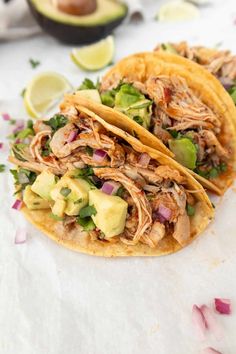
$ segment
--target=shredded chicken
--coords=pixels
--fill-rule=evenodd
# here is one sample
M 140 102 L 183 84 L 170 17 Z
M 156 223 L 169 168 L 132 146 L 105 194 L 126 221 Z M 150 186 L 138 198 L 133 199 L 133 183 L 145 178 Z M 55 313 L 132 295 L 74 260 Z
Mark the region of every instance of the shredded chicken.
M 46 165 L 42 163 L 35 162 L 21 161 L 16 158 L 12 156 L 11 155 L 8 159 L 10 162 L 16 165 L 38 173 L 40 173 L 46 170 L 49 170 L 56 175 L 62 175 L 66 173 L 66 169 L 61 167 L 49 167 Z
M 184 213 L 179 215 L 177 221 L 174 226 L 174 230 L 173 237 L 177 240 L 180 245 L 184 246 L 189 241 L 190 237 L 190 220 L 186 212 L 186 210 Z
M 157 247 L 158 243 L 164 238 L 166 232 L 164 224 L 159 223 L 161 222 L 155 221 L 152 226 L 149 235 L 145 234 L 141 237 L 141 241 L 146 244 L 150 247 L 153 248 Z

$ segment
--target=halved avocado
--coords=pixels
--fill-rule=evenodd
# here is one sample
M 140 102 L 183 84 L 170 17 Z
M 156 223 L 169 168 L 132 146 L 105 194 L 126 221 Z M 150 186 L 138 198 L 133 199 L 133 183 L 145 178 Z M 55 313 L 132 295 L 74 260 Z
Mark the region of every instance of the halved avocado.
M 127 15 L 128 10 L 126 5 L 116 0 L 97 0 L 96 10 L 90 14 L 79 16 L 60 11 L 51 0 L 27 0 L 32 13 L 40 26 L 46 32 L 61 41 L 70 44 L 85 44 L 97 41 L 111 33 L 113 29 L 119 25 Z

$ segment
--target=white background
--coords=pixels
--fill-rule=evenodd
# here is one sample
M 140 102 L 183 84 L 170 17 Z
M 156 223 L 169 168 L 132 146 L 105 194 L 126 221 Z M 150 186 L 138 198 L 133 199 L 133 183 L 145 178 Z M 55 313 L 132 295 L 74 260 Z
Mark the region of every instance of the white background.
M 236 295 L 235 291 L 236 267 L 236 195 L 233 189 L 229 190 L 221 201 L 217 202 L 216 219 L 199 239 L 186 249 L 174 255 L 158 258 L 103 259 L 79 254 L 60 247 L 25 222 L 20 214 L 11 208 L 13 201 L 13 191 L 12 180 L 8 173 L 0 173 L 0 354 L 188 354 L 195 354 L 205 347 L 210 345 L 226 354 L 236 354 Z M 220 42 L 223 48 L 231 48 L 236 54 L 236 26 L 233 25 L 235 1 L 215 1 L 214 6 L 202 8 L 200 20 L 178 24 L 160 24 L 150 19 L 154 13 L 155 3 L 146 2 L 149 20 L 139 25 L 126 25 L 118 29 L 115 34 L 116 48 L 115 61 L 130 53 L 152 49 L 158 42 L 187 40 L 193 44 L 204 44 L 213 46 Z M 76 88 L 88 73 L 81 72 L 71 61 L 69 55 L 71 47 L 60 44 L 53 39 L 45 36 L 23 41 L 0 44 L 0 112 L 6 111 L 18 118 L 26 117 L 22 104 L 20 92 L 35 73 L 47 70 L 55 70 L 65 75 Z M 224 297 L 232 299 L 234 311 L 233 315 L 228 317 L 216 315 L 222 327 L 222 336 L 218 340 L 210 335 L 204 342 L 199 342 L 192 327 L 191 316 L 192 305 L 205 303 L 212 306 L 214 297 Z M 14 237 L 17 227 L 27 224 L 28 240 L 24 245 L 14 245 Z M 0 141 L 4 141 L 9 129 L 7 124 L 0 119 Z M 41 64 L 36 70 L 32 70 L 28 62 L 29 58 L 40 60 Z M 0 152 L 0 163 L 6 163 L 7 151 L 6 145 Z M 95 79 L 101 73 L 90 75 Z

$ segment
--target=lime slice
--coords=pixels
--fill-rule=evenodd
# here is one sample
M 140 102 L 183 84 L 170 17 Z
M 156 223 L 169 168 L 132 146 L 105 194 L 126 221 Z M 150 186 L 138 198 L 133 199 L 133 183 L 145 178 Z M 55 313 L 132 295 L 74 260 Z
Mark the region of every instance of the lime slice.
M 35 118 L 39 118 L 48 112 L 61 100 L 63 96 L 66 92 L 71 92 L 72 88 L 71 84 L 68 82 L 66 78 L 59 74 L 54 72 L 45 72 L 37 75 L 33 78 L 31 82 L 27 85 L 26 90 L 24 96 L 24 105 L 26 110 L 31 117 Z
M 163 5 L 161 7 L 157 16 L 158 21 L 180 21 L 193 19 L 198 17 L 200 13 L 197 7 L 192 4 L 182 1 L 180 1 L 176 0 L 178 1 L 173 1 Z
M 74 48 L 71 53 L 71 58 L 75 64 L 83 69 L 91 71 L 99 70 L 108 65 L 112 61 L 114 53 L 114 40 L 113 36 L 108 36 L 108 37 L 94 44 L 82 47 L 78 49 Z

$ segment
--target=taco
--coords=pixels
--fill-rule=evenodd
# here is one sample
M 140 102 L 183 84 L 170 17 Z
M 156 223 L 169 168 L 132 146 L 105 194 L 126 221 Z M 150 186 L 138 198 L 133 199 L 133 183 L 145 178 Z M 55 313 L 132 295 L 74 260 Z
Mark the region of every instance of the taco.
M 155 148 L 170 156 L 174 156 L 177 161 L 190 170 L 193 175 L 200 181 L 203 186 L 218 194 L 222 194 L 232 182 L 234 177 L 234 168 L 236 152 L 236 135 L 233 120 L 236 120 L 236 109 L 231 99 L 217 79 L 201 66 L 177 55 L 163 52 L 134 54 L 118 62 L 103 78 L 99 88 L 100 98 L 103 104 L 90 100 L 84 96 L 84 90 L 76 93 L 78 102 L 97 113 L 108 122 L 117 126 L 136 136 L 145 144 Z
M 25 144 L 13 144 L 9 161 L 16 165 L 17 169 L 12 172 L 15 179 L 17 197 L 23 201 L 22 211 L 28 220 L 52 239 L 62 245 L 77 251 L 100 256 L 157 256 L 175 252 L 192 242 L 207 226 L 213 216 L 213 208 L 202 186 L 179 164 L 160 152 L 144 145 L 139 141 L 122 130 L 106 122 L 93 112 L 73 101 L 61 104 L 61 112 L 47 121 L 37 121 L 33 126 Z
M 203 66 L 217 78 L 228 92 L 233 100 L 234 104 L 236 104 L 236 55 L 234 55 L 228 50 L 220 50 L 216 48 L 209 48 L 202 46 L 190 46 L 184 41 L 178 43 L 164 43 L 158 46 L 154 49 L 157 51 L 165 51 L 176 54 L 180 55 Z

